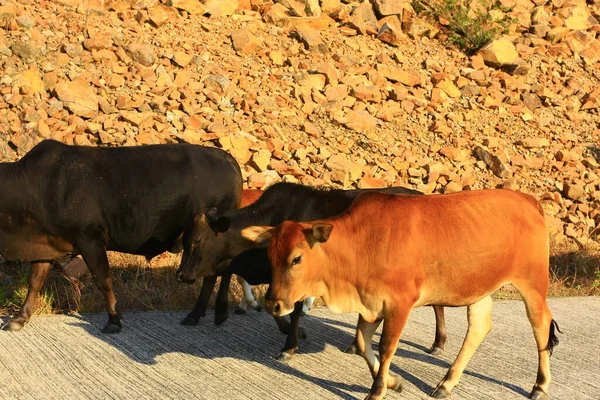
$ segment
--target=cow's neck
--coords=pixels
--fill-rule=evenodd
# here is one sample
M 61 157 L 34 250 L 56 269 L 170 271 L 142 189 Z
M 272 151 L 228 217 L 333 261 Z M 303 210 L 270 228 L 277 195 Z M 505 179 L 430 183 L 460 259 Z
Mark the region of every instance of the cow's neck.
M 334 224 L 333 232 L 327 243 L 319 244 L 318 255 L 321 259 L 319 263 L 322 269 L 322 275 L 321 296 L 329 308 L 336 312 L 358 312 L 366 319 L 372 321 L 378 318 L 381 308 L 381 303 L 374 294 L 364 293 L 365 271 L 369 270 L 364 253 L 360 248 L 364 242 L 360 240 L 357 243 L 354 230 L 343 217 L 327 221 Z

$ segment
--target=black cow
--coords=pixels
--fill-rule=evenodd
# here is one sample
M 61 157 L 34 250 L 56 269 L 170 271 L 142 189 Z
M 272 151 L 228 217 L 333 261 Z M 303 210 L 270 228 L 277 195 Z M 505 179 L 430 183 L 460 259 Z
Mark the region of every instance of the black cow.
M 340 214 L 348 209 L 357 196 L 369 190 L 373 190 L 387 193 L 421 195 L 422 193 L 411 189 L 396 187 L 381 189 L 355 190 L 329 190 L 288 183 L 278 183 L 268 188 L 257 201 L 249 206 L 217 215 L 214 209 L 205 214 L 195 214 L 193 227 L 185 232 L 183 237 L 184 251 L 181 265 L 177 273 L 180 280 L 189 283 L 194 282 L 198 276 L 237 273 L 251 284 L 270 283 L 271 275 L 266 249 L 256 249 L 257 244 L 242 237 L 240 233 L 242 229 L 255 225 L 275 226 L 285 220 L 308 221 L 326 218 Z M 281 331 L 288 334 L 287 342 L 279 358 L 284 359 L 292 355 L 297 347 L 298 335 L 297 327 L 302 308 L 302 303 L 298 303 L 292 316 L 291 327 L 284 319 L 276 319 Z M 446 338 L 443 308 L 436 308 L 436 338 L 431 350 L 434 354 L 443 349 Z M 195 324 L 204 313 L 206 300 L 199 298 L 195 307 L 181 323 L 185 325 Z M 228 268 L 226 261 L 233 259 Z
M 240 168 L 233 157 L 219 149 L 186 144 L 156 145 L 137 147 L 106 148 L 69 146 L 48 139 L 37 145 L 19 161 L 12 163 L 0 163 L 0 252 L 6 259 L 32 263 L 26 300 L 18 314 L 7 323 L 4 330 L 20 330 L 30 318 L 33 305 L 53 263 L 64 264 L 78 254 L 82 255 L 99 288 L 104 294 L 109 317 L 103 333 L 119 332 L 121 327 L 107 259 L 107 250 L 143 255 L 149 259 L 166 251 L 180 252 L 182 234 L 186 226 L 191 225 L 193 214 L 215 207 L 226 211 L 240 206 L 242 180 Z

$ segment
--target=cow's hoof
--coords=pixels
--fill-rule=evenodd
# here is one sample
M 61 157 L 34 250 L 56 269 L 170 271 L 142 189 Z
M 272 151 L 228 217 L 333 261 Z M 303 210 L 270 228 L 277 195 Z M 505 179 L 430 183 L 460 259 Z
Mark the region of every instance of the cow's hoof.
M 357 347 L 355 342 L 352 343 L 352 344 L 347 347 L 344 351 L 344 353 L 349 354 L 358 354 L 358 352 Z
M 298 330 L 298 334 L 300 339 L 306 339 L 307 337 L 307 335 L 305 329 L 301 327 L 299 327 Z
M 199 321 L 200 319 L 190 315 L 187 315 L 180 323 L 180 325 L 189 326 L 195 326 L 199 324 Z
M 403 388 L 401 379 L 399 378 L 401 377 L 395 376 L 396 382 L 394 386 L 389 388 L 390 389 L 400 393 L 400 391 L 401 393 Z
M 101 332 L 107 334 L 119 333 L 120 332 L 122 328 L 121 326 L 111 322 L 108 322 Z
M 439 386 L 439 387 L 435 389 L 435 390 L 431 395 L 431 397 L 441 399 L 446 398 L 450 396 L 450 392 L 446 390 L 443 386 Z
M 257 305 L 252 305 L 251 308 L 258 312 L 261 312 L 262 310 L 262 306 L 259 304 L 255 304 Z
M 15 332 L 21 330 L 24 326 L 24 322 L 21 322 L 17 320 L 9 320 L 9 321 L 2 329 L 2 330 Z
M 224 323 L 228 318 L 229 314 L 228 312 L 224 313 L 221 313 L 215 314 L 215 325 L 219 326 L 220 325 Z
M 234 314 L 241 315 L 246 314 L 246 310 L 245 310 L 242 308 L 238 306 L 237 306 L 233 312 Z
M 529 397 L 530 399 L 539 400 L 547 400 L 550 398 L 549 397 L 544 391 L 539 388 L 534 388 L 534 389 L 530 395 Z
M 379 400 L 383 399 L 383 394 L 379 392 L 375 392 L 377 393 L 369 393 L 365 398 L 365 400 Z
M 443 349 L 439 348 L 441 347 L 433 346 L 428 352 L 429 354 L 434 355 L 439 355 L 443 353 Z
M 293 350 L 289 350 L 283 351 L 278 355 L 276 359 L 281 362 L 286 362 L 290 360 L 293 357 L 295 349 L 291 349 Z

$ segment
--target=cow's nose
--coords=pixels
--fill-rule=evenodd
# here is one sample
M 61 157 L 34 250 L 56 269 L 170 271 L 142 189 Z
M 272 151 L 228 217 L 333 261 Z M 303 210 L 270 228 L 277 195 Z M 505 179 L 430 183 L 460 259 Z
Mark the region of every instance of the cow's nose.
M 178 270 L 176 273 L 177 279 L 180 282 L 191 284 L 195 283 L 196 279 L 195 278 L 189 279 L 190 278 L 185 278 L 182 272 Z
M 267 310 L 270 314 L 274 316 L 278 316 L 281 313 L 282 307 L 281 301 L 267 301 L 266 306 Z

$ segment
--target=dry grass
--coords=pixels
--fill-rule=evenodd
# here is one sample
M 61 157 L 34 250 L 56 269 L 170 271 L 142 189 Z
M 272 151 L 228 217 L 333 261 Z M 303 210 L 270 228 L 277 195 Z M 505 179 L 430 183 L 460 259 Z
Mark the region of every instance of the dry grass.
M 179 263 L 179 256 L 164 254 L 154 259 L 150 265 L 141 257 L 117 253 L 110 253 L 109 257 L 112 267 L 113 281 L 120 309 L 129 311 L 140 310 L 188 310 L 192 308 L 201 287 L 201 282 L 192 285 L 180 284 L 175 277 L 175 271 Z M 551 278 L 550 297 L 600 295 L 600 246 L 596 245 L 583 246 L 567 242 L 559 244 L 553 244 L 551 248 Z M 96 288 L 89 273 L 80 279 L 67 278 L 61 270 L 55 268 L 49 276 L 44 289 L 36 304 L 35 313 L 40 314 L 71 312 L 88 312 L 105 310 L 103 297 Z M 25 298 L 27 291 L 27 276 L 30 268 L 27 264 L 5 263 L 0 266 L 0 315 L 12 314 L 18 311 Z M 240 301 L 242 293 L 241 286 L 233 278 L 229 299 L 233 305 Z M 520 297 L 513 287 L 506 286 L 495 294 L 495 298 L 511 299 Z M 266 284 L 252 289 L 257 299 L 263 299 L 266 291 Z

